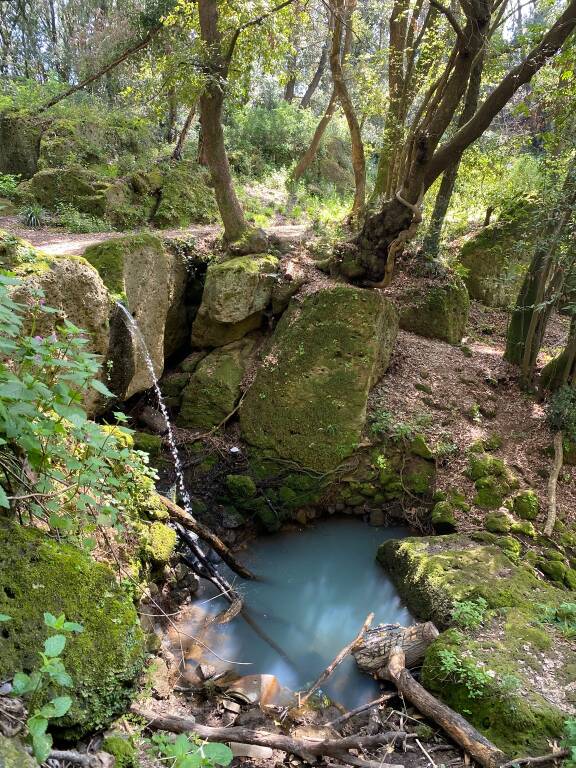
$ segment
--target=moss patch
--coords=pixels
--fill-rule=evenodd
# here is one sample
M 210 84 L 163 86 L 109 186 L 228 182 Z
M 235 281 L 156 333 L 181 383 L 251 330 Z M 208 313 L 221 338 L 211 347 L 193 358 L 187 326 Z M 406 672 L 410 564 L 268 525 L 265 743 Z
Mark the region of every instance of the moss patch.
M 399 297 L 400 327 L 405 330 L 427 337 L 440 339 L 452 344 L 458 344 L 463 336 L 469 312 L 469 300 L 467 290 L 460 278 L 452 275 L 449 280 L 441 284 L 432 284 L 420 289 L 412 289 Z
M 133 604 L 117 585 L 109 568 L 95 563 L 84 553 L 72 546 L 54 542 L 35 529 L 7 525 L 0 527 L 0 611 L 13 617 L 12 621 L 5 625 L 0 662 L 0 677 L 8 678 L 19 670 L 30 671 L 35 668 L 46 634 L 43 618 L 44 610 L 57 615 L 64 612 L 69 619 L 83 624 L 84 632 L 69 641 L 63 655 L 63 660 L 74 681 L 72 709 L 60 722 L 69 737 L 78 737 L 109 724 L 114 716 L 125 709 L 133 692 L 144 661 L 144 639 Z
M 321 472 L 332 469 L 353 452 L 360 439 L 366 417 L 367 398 L 370 388 L 387 368 L 397 330 L 397 317 L 393 306 L 379 294 L 347 286 L 339 286 L 307 295 L 301 303 L 292 302 L 278 324 L 267 354 L 241 407 L 240 418 L 242 432 L 248 443 Z

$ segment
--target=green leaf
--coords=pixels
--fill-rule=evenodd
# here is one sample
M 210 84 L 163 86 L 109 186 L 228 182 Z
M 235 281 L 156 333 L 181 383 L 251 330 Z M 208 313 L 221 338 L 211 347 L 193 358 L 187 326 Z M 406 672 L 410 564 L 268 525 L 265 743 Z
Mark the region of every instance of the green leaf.
M 213 763 L 223 766 L 229 765 L 233 758 L 233 754 L 230 748 L 224 744 L 216 743 L 208 743 L 203 745 L 201 749 L 204 756 L 210 760 Z
M 63 630 L 69 632 L 82 633 L 84 630 L 84 626 L 78 623 L 66 621 L 63 626 Z
M 173 744 L 174 757 L 180 757 L 186 755 L 192 747 L 188 738 L 185 734 L 180 734 L 176 739 Z
M 37 736 L 34 736 L 32 741 L 34 754 L 39 763 L 44 763 L 47 759 L 52 748 L 53 741 L 50 734 L 41 734 Z
M 48 719 L 39 713 L 35 713 L 34 715 L 27 720 L 27 726 L 30 734 L 34 737 L 44 734 L 46 732 L 48 725 Z
M 19 695 L 27 693 L 30 689 L 31 680 L 30 676 L 22 672 L 17 672 L 14 676 L 12 683 L 13 693 Z
M 201 755 L 199 751 L 195 752 L 195 753 L 182 757 L 177 763 L 178 768 L 200 768 L 203 764 L 203 760 Z
M 12 617 L 6 614 L 0 613 L 0 622 L 4 622 L 11 621 L 12 619 Z
M 59 656 L 62 652 L 66 644 L 66 637 L 63 635 L 55 635 L 46 639 L 44 645 L 44 651 L 46 655 L 51 658 Z
M 103 395 L 107 397 L 114 398 L 115 396 L 102 382 L 96 379 L 92 379 L 90 384 L 96 391 Z
M 65 715 L 69 710 L 72 705 L 72 701 L 71 697 L 67 696 L 60 696 L 52 699 L 50 703 L 54 709 L 54 713 L 51 717 L 61 717 Z
M 73 681 L 70 675 L 63 669 L 50 673 L 50 676 L 55 682 L 64 687 L 68 687 L 69 688 L 73 686 Z
M 6 508 L 7 510 L 10 506 L 10 503 L 6 493 L 1 484 L 0 486 L 0 507 Z
M 44 624 L 48 627 L 60 630 L 65 620 L 65 615 L 61 614 L 58 618 L 49 612 L 44 612 L 43 616 L 44 620 Z

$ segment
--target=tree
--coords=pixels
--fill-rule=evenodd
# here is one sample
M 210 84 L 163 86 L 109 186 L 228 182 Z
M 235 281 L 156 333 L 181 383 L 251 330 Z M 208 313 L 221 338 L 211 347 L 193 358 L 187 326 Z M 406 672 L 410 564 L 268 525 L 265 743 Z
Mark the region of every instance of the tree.
M 494 9 L 488 0 L 474 0 L 462 4 L 464 23 L 463 27 L 450 9 L 440 6 L 454 29 L 456 38 L 444 70 L 427 93 L 412 123 L 408 136 L 402 145 L 395 193 L 384 202 L 376 213 L 367 218 L 361 231 L 346 249 L 348 258 L 344 261 L 335 253 L 342 273 L 347 276 L 367 279 L 380 285 L 389 283 L 393 266 L 390 259 L 403 244 L 413 222 L 417 222 L 423 196 L 433 183 L 455 160 L 460 159 L 465 149 L 484 133 L 494 118 L 506 105 L 522 85 L 526 84 L 551 56 L 557 53 L 576 27 L 576 0 L 571 0 L 561 14 L 522 61 L 508 72 L 478 108 L 468 122 L 457 130 L 452 137 L 440 143 L 456 112 L 467 89 L 475 59 L 486 44 Z

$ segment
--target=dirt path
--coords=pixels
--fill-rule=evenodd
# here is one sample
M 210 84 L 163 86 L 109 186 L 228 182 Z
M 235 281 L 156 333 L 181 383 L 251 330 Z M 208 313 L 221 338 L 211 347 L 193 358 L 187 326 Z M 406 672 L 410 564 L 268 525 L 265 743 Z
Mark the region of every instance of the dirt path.
M 57 229 L 45 227 L 35 229 L 23 227 L 21 221 L 18 217 L 0 217 L 0 228 L 28 241 L 35 247 L 52 256 L 82 255 L 89 246 L 115 238 L 121 237 L 132 232 L 107 232 L 84 234 L 70 233 Z M 200 239 L 221 234 L 221 227 L 214 225 L 193 225 L 186 228 L 176 229 L 154 230 L 160 237 L 170 238 L 192 236 Z M 280 224 L 267 229 L 268 234 L 273 235 L 291 244 L 297 244 L 308 238 L 311 234 L 308 226 L 303 224 Z

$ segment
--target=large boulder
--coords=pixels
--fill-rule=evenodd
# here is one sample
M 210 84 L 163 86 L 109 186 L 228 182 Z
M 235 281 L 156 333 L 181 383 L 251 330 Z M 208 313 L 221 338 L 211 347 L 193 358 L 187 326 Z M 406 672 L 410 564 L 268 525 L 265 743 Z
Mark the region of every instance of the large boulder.
M 536 205 L 534 199 L 526 198 L 506 208 L 497 222 L 483 228 L 469 239 L 462 248 L 459 259 L 467 271 L 464 279 L 471 298 L 490 306 L 507 308 L 515 302 L 527 268 L 532 257 L 537 216 L 535 217 Z
M 13 174 L 18 175 L 25 179 L 29 178 L 37 172 L 40 141 L 45 121 L 29 116 L 23 116 L 12 114 L 5 114 L 0 116 L 0 173 Z
M 567 688 L 576 660 L 574 649 L 563 636 L 559 625 L 543 624 L 545 615 L 570 599 L 566 592 L 543 581 L 532 567 L 514 562 L 508 556 L 509 538 L 484 533 L 475 538 L 456 534 L 444 536 L 387 541 L 378 550 L 378 560 L 389 573 L 408 606 L 420 620 L 433 620 L 440 628 L 454 627 L 442 633 L 427 651 L 422 672 L 423 684 L 454 709 L 462 713 L 510 757 L 546 751 L 549 742 L 561 738 L 564 720 L 571 710 Z M 454 606 L 464 604 L 476 612 L 477 620 L 455 620 Z M 562 664 L 547 664 L 548 651 L 553 648 L 561 654 Z M 550 691 L 566 692 L 551 698 Z
M 369 390 L 387 368 L 398 328 L 397 314 L 392 304 L 379 293 L 341 285 L 306 294 L 301 301 L 293 299 L 279 322 L 263 361 L 240 409 L 241 430 L 246 440 L 253 445 L 319 471 L 330 471 L 354 451 L 360 440 L 366 417 Z
M 0 656 L 0 679 L 9 679 L 18 671 L 30 672 L 37 668 L 44 641 L 50 632 L 44 624 L 43 613 L 65 614 L 68 620 L 82 624 L 85 631 L 70 638 L 61 657 L 73 681 L 71 711 L 57 723 L 71 737 L 80 737 L 108 725 L 118 713 L 124 711 L 135 689 L 145 656 L 144 639 L 132 601 L 116 582 L 113 573 L 107 566 L 96 563 L 85 553 L 73 546 L 55 541 L 36 529 L 6 524 L 0 526 L 0 611 L 13 618 L 2 625 L 2 652 Z
M 49 209 L 53 209 L 60 203 L 72 204 L 78 211 L 95 216 L 103 216 L 106 212 L 108 203 L 105 192 L 109 184 L 104 182 L 95 174 L 80 166 L 71 166 L 64 168 L 48 168 L 38 171 L 31 179 L 20 184 L 17 189 L 18 199 L 24 202 L 32 200 Z
M 181 160 L 161 166 L 163 173 L 161 185 L 158 190 L 159 202 L 153 214 L 152 221 L 154 225 L 160 228 L 174 228 L 185 227 L 192 223 L 208 223 L 216 221 L 218 216 L 214 195 L 208 184 L 209 180 L 206 171 L 194 161 L 185 161 Z
M 164 335 L 168 314 L 178 281 L 185 279 L 185 272 L 177 268 L 176 257 L 165 248 L 160 238 L 146 233 L 111 239 L 88 248 L 83 255 L 97 270 L 113 298 L 125 305 L 137 325 L 142 338 L 129 326 L 129 322 L 121 308 L 117 306 L 112 315 L 110 343 L 108 356 L 112 363 L 110 375 L 110 385 L 115 394 L 124 399 L 152 387 L 153 381 L 142 344 L 143 339 L 157 379 L 161 376 L 164 366 Z
M 279 262 L 278 258 L 269 254 L 241 256 L 213 265 L 208 268 L 202 301 L 199 312 L 192 329 L 192 343 L 196 346 L 219 346 L 241 338 L 247 333 L 260 325 L 263 311 L 271 301 L 273 288 L 276 282 Z
M 469 312 L 469 297 L 465 286 L 461 279 L 455 275 L 449 275 L 440 281 L 429 281 L 425 284 L 408 288 L 396 298 L 400 314 L 400 328 L 430 338 L 436 338 L 452 344 L 458 344 L 464 334 Z
M 182 392 L 182 400 L 177 425 L 185 427 L 213 428 L 232 412 L 240 396 L 240 386 L 251 354 L 254 348 L 254 341 L 250 339 L 244 339 L 215 350 L 199 362 L 188 384 Z

